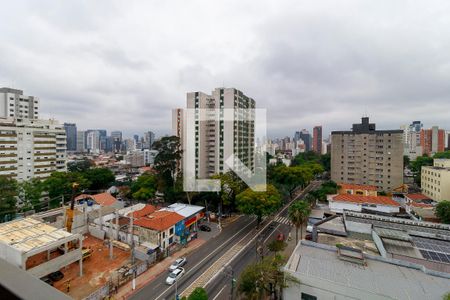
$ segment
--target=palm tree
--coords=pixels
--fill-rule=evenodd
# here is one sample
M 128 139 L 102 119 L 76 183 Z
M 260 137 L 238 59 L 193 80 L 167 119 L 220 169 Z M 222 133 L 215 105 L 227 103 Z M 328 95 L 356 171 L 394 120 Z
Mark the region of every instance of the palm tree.
M 288 213 L 288 217 L 293 224 L 295 225 L 296 229 L 296 243 L 298 243 L 298 233 L 300 227 L 301 229 L 300 235 L 301 233 L 300 239 L 302 239 L 302 226 L 306 219 L 309 215 L 311 213 L 311 209 L 310 204 L 302 200 L 298 200 L 293 203 L 290 207 Z

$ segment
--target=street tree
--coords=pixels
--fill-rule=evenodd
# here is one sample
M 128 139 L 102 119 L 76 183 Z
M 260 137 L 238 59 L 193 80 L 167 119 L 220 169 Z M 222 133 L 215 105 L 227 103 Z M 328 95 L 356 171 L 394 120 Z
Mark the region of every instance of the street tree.
M 450 201 L 444 200 L 445 201 L 440 201 L 436 206 L 436 216 L 440 219 L 442 223 L 450 224 Z
M 282 256 L 276 255 L 274 256 L 266 257 L 261 261 L 247 266 L 241 274 L 238 283 L 238 293 L 246 299 L 254 300 L 261 299 L 268 297 L 272 299 L 280 299 L 282 289 L 293 283 L 297 284 L 299 281 L 295 278 L 281 269 L 285 262 Z
M 201 287 L 196 287 L 193 292 L 188 296 L 187 300 L 208 300 L 208 296 L 206 291 L 205 289 Z
M 164 137 L 157 141 L 153 144 L 153 149 L 159 151 L 155 158 L 155 162 L 154 167 L 157 172 L 158 180 L 158 189 L 164 193 L 165 198 L 170 200 L 176 197 L 177 190 L 175 186 L 176 180 L 176 172 L 177 164 L 181 158 L 182 151 L 179 138 L 175 136 L 171 136 L 167 137 Z
M 12 219 L 15 215 L 16 211 L 16 206 L 17 186 L 17 181 L 9 177 L 4 176 L 0 176 L 0 222 L 8 221 Z
M 238 210 L 245 214 L 249 215 L 253 215 L 257 217 L 257 226 L 258 228 L 263 216 L 273 214 L 277 209 L 281 207 L 282 203 L 281 197 L 277 189 L 273 185 L 269 184 L 266 187 L 266 191 L 255 191 L 249 188 L 248 188 L 236 196 L 236 202 Z
M 311 212 L 311 209 L 310 204 L 302 200 L 296 200 L 289 208 L 288 213 L 288 217 L 293 224 L 295 225 L 296 229 L 296 243 L 298 243 L 298 232 L 300 228 L 300 239 L 302 239 L 302 235 L 303 223 L 304 223 Z
M 307 166 L 300 166 L 288 167 L 284 165 L 278 166 L 275 170 L 274 180 L 278 183 L 286 186 L 288 190 L 290 198 L 292 199 L 294 191 L 299 187 L 302 187 L 308 184 L 314 177 L 314 173 L 321 169 L 321 166 L 316 164 L 312 164 Z
M 269 251 L 277 253 L 282 251 L 287 247 L 287 243 L 281 240 L 274 240 L 267 245 Z

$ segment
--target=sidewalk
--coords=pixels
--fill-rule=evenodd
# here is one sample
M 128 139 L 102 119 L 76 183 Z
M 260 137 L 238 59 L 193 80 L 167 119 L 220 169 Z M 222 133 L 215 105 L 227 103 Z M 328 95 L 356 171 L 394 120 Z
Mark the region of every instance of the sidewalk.
M 187 247 L 180 250 L 176 252 L 162 261 L 156 264 L 150 268 L 145 272 L 136 278 L 136 289 L 134 292 L 132 289 L 132 281 L 119 288 L 118 293 L 114 295 L 114 299 L 125 299 L 129 298 L 132 294 L 140 289 L 153 280 L 159 275 L 164 272 L 167 272 L 168 268 L 174 260 L 182 256 L 185 256 L 191 252 L 205 243 L 207 241 L 200 239 L 195 239 L 189 243 Z

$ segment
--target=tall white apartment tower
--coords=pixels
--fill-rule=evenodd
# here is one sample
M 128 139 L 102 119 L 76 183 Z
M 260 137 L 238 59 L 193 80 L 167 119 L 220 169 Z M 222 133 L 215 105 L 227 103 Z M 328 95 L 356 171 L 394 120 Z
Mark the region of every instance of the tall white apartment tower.
M 237 167 L 236 163 L 239 159 L 249 171 L 254 171 L 255 165 L 255 138 L 254 117 L 255 101 L 240 91 L 234 88 L 216 88 L 211 95 L 206 94 L 202 92 L 191 92 L 187 93 L 187 109 L 195 109 L 195 129 L 194 136 L 189 138 L 195 138 L 195 177 L 201 179 L 208 178 L 215 174 L 222 173 L 228 171 L 229 167 L 225 162 L 234 154 L 235 160 L 234 168 Z M 176 109 L 173 113 L 173 126 L 174 132 L 182 138 L 184 134 L 182 127 L 183 118 L 182 109 Z M 207 115 L 215 114 L 218 109 L 225 109 L 224 113 L 228 116 L 224 120 L 222 112 L 216 119 L 207 117 Z
M 66 151 L 67 147 L 66 140 L 66 134 L 63 126 L 57 120 L 43 120 L 39 119 L 39 99 L 33 96 L 24 96 L 23 91 L 9 88 L 0 88 L 0 176 L 8 176 L 20 181 L 28 180 L 32 178 L 46 179 L 53 171 L 66 171 Z
M 0 89 L 0 118 L 7 119 L 39 119 L 39 98 L 32 96 L 27 96 L 23 95 L 23 91 L 21 90 L 4 87 Z

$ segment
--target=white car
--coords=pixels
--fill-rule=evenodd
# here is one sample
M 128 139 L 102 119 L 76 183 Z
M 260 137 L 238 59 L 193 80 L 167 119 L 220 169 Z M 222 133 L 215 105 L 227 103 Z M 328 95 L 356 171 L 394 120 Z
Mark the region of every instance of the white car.
M 172 272 L 178 268 L 182 267 L 183 266 L 187 263 L 187 259 L 184 257 L 180 257 L 182 258 L 179 258 L 172 263 L 169 268 L 169 271 Z
M 171 285 L 175 283 L 175 281 L 178 281 L 180 277 L 184 275 L 185 271 L 184 268 L 178 268 L 171 272 L 166 279 L 166 284 Z

